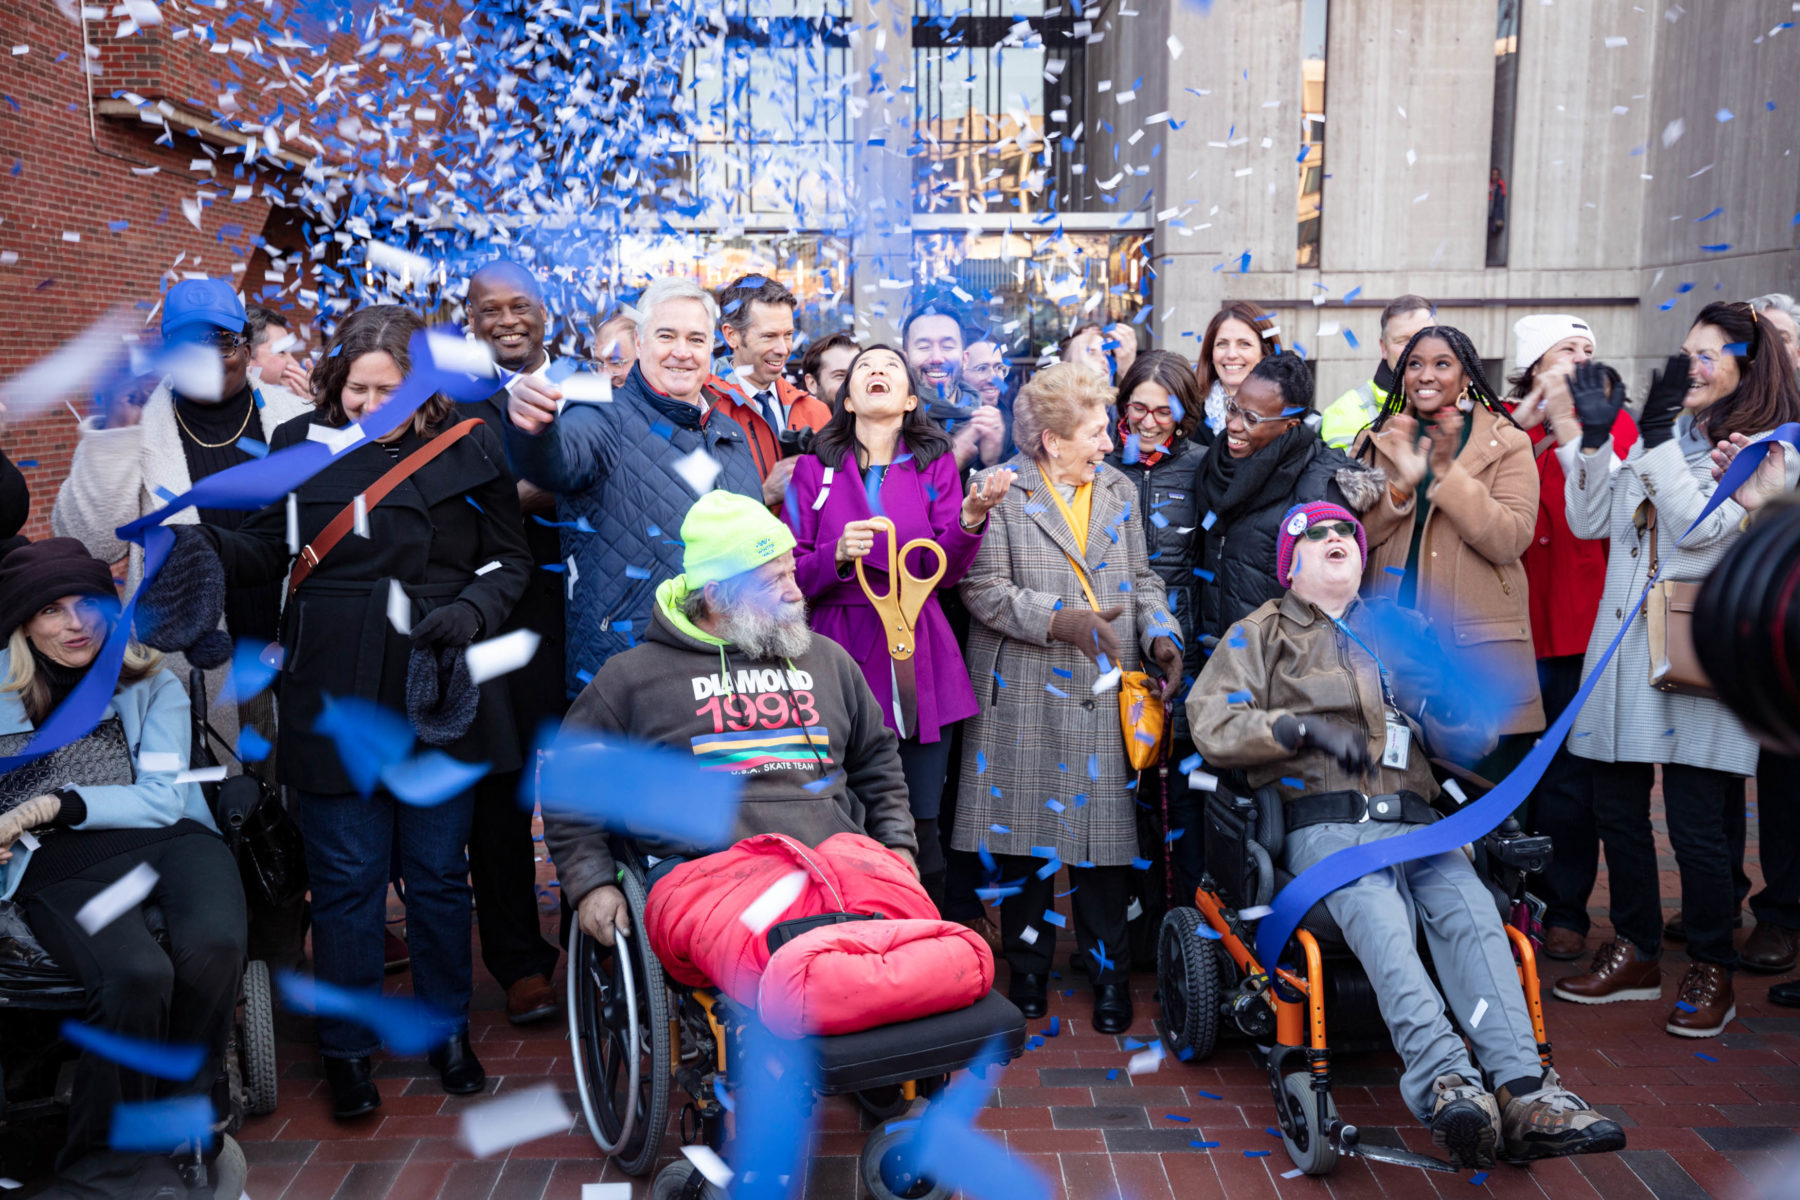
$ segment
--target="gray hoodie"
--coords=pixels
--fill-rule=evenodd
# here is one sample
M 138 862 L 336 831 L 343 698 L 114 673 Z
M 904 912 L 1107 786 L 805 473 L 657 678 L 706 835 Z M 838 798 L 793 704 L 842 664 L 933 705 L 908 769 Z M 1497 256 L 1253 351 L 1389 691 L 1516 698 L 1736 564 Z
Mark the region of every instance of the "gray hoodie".
M 574 702 L 563 724 L 564 733 L 585 729 L 691 750 L 703 765 L 741 764 L 730 769 L 743 785 L 732 842 L 760 833 L 781 833 L 814 846 L 838 832 L 864 833 L 884 846 L 916 852 L 917 843 L 895 737 L 854 659 L 831 639 L 815 635 L 806 653 L 784 663 L 751 660 L 734 646 L 713 641 L 668 605 L 669 584 L 660 588 L 646 641 L 609 659 Z M 545 815 L 545 839 L 567 900 L 575 905 L 596 886 L 615 882 L 616 870 L 604 829 L 565 814 Z M 640 839 L 639 847 L 653 856 L 678 850 Z M 811 744 L 805 731 L 823 727 L 826 743 Z M 746 754 L 745 740 L 755 741 L 756 754 Z

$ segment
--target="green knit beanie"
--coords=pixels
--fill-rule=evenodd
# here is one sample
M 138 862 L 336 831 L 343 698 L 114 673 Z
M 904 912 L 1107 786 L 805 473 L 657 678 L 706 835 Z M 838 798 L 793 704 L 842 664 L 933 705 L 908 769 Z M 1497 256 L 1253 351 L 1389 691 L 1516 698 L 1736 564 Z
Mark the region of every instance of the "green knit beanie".
M 680 595 L 755 569 L 793 549 L 797 543 L 791 531 L 757 499 L 723 490 L 708 492 L 693 504 L 681 527 L 684 575 L 676 581 Z

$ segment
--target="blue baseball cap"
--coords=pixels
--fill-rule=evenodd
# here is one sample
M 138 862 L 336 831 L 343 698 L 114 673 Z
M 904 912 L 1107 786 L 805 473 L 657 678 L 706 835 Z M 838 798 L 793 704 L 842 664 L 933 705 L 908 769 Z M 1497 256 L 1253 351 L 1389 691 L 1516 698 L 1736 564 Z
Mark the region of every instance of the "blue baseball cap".
M 242 302 L 230 284 L 218 278 L 185 279 L 171 287 L 165 297 L 161 321 L 161 332 L 165 341 L 170 342 L 192 339 L 208 329 L 222 329 L 235 333 L 243 332 L 246 314 Z

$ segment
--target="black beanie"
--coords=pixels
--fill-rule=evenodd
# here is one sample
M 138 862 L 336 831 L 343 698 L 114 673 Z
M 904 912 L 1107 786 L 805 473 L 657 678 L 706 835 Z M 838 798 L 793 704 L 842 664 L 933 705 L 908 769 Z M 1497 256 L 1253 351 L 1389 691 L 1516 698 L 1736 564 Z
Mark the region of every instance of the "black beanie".
M 435 651 L 427 647 L 416 647 L 411 651 L 406 686 L 407 712 L 411 725 L 421 741 L 432 746 L 446 746 L 455 742 L 468 732 L 476 718 L 480 695 L 467 666 L 466 648 L 456 647 Z
M 30 620 L 41 608 L 69 595 L 101 596 L 117 604 L 118 594 L 110 566 L 90 554 L 75 538 L 57 537 L 26 544 L 10 551 L 0 562 L 0 642 Z

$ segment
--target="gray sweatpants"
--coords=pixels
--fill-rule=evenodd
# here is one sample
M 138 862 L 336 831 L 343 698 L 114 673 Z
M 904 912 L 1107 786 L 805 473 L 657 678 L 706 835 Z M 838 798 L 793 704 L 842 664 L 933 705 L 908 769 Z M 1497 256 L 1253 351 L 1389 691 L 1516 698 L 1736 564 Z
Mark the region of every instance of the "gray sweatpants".
M 1461 851 L 1453 851 L 1374 872 L 1325 897 L 1325 904 L 1372 982 L 1382 1016 L 1405 1065 L 1400 1086 L 1405 1102 L 1422 1121 L 1429 1122 L 1434 1107 L 1433 1080 L 1452 1071 L 1479 1082 L 1464 1043 L 1446 1017 L 1446 1000 L 1495 1084 L 1526 1076 L 1537 1078 L 1543 1072 L 1515 964 L 1492 895 Z M 1296 875 L 1340 849 L 1414 831 L 1421 826 L 1392 822 L 1318 824 L 1287 834 L 1284 851 L 1287 869 Z M 1441 998 L 1418 954 L 1414 931 L 1414 914 L 1420 919 L 1445 994 Z

